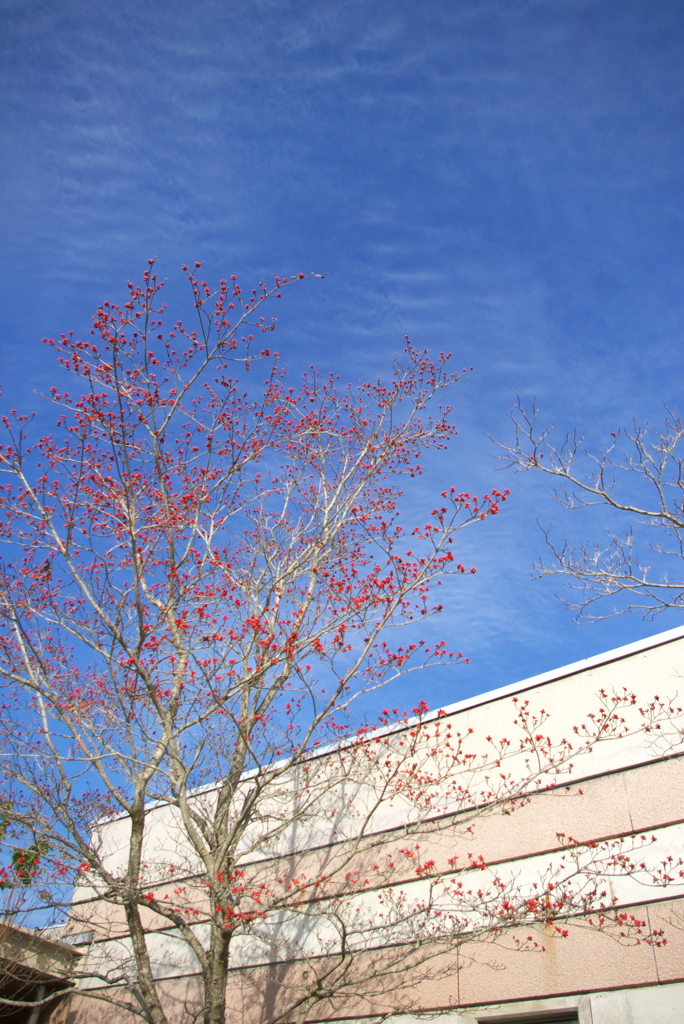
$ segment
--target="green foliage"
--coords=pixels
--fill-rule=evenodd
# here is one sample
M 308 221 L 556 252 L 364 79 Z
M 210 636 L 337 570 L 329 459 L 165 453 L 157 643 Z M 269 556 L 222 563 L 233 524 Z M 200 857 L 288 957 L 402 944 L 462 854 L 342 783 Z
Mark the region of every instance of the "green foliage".
M 10 865 L 0 868 L 0 891 L 11 889 L 21 886 L 27 887 L 34 881 L 40 870 L 41 862 L 51 848 L 46 839 L 33 837 L 33 841 L 26 847 L 15 846 L 11 851 Z M 0 811 L 3 815 L 0 819 L 0 843 L 4 840 L 10 828 L 15 822 L 12 814 L 13 806 L 12 802 L 5 800 L 0 805 Z

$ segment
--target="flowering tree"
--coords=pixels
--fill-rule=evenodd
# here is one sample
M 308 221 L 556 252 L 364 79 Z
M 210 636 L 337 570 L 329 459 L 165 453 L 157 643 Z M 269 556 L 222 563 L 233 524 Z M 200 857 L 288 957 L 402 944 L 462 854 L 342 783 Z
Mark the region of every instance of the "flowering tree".
M 471 573 L 452 554 L 456 531 L 494 516 L 506 492 L 475 497 L 450 488 L 418 527 L 404 525 L 399 480 L 417 478 L 425 451 L 444 447 L 453 432 L 446 407 L 431 417 L 427 405 L 460 377 L 407 342 L 390 380 L 345 387 L 312 371 L 294 388 L 265 342 L 276 324 L 261 309 L 294 282 L 285 278 L 244 296 L 233 278 L 215 291 L 189 271 L 198 325 L 164 330 L 159 284 L 152 265 L 123 307 L 103 303 L 86 342 L 69 335 L 48 342 L 80 387 L 77 397 L 55 386 L 56 431 L 32 439 L 32 419 L 12 411 L 4 419 L 0 529 L 5 552 L 0 568 L 0 671 L 3 683 L 4 844 L 10 851 L 4 878 L 13 894 L 26 879 L 12 874 L 10 860 L 29 850 L 34 893 L 45 909 L 70 914 L 63 934 L 92 930 L 101 941 L 86 961 L 87 993 L 154 1024 L 180 1018 L 223 1024 L 233 968 L 281 963 L 277 998 L 258 1015 L 262 1023 L 305 1018 L 313 1008 L 361 986 L 399 987 L 407 972 L 438 970 L 439 957 L 469 937 L 497 937 L 518 925 L 598 911 L 599 926 L 616 919 L 597 878 L 604 871 L 641 871 L 623 847 L 587 851 L 570 841 L 564 858 L 529 890 L 495 875 L 487 886 L 465 887 L 452 858 L 421 858 L 415 839 L 439 837 L 455 814 L 463 830 L 483 808 L 510 810 L 566 772 L 578 746 L 551 740 L 527 707 L 514 714 L 519 740 L 487 738 L 478 754 L 418 704 L 414 719 L 388 712 L 377 731 L 350 728 L 351 701 L 411 670 L 462 657 L 443 643 L 407 639 L 409 627 L 442 609 L 431 592 L 445 575 Z M 610 695 L 578 734 L 580 750 L 622 733 L 633 698 Z M 196 986 L 172 1007 L 163 979 L 174 972 L 194 975 Z M 642 712 L 635 728 L 652 728 L 671 710 L 657 704 Z M 617 922 L 626 935 L 644 929 L 635 918 Z M 397 870 L 422 889 L 397 889 Z

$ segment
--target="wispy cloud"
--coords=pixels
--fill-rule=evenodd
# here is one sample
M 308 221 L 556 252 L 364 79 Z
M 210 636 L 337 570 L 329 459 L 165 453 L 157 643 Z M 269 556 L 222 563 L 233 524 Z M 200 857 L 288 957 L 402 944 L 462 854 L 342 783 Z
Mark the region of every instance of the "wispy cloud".
M 408 331 L 417 344 L 454 351 L 457 364 L 477 368 L 454 398 L 460 436 L 444 461 L 431 463 L 415 508 L 450 474 L 475 490 L 498 483 L 485 434 L 506 432 L 506 404 L 515 389 L 539 397 L 547 418 L 568 429 L 578 421 L 599 436 L 617 421 L 658 417 L 660 397 L 677 404 L 681 382 L 682 153 L 679 114 L 684 93 L 681 53 L 684 18 L 667 0 L 558 4 L 550 0 L 513 4 L 498 0 L 429 4 L 323 0 L 316 4 L 255 0 L 172 2 L 0 0 L 3 107 L 1 294 L 6 385 L 15 397 L 33 403 L 32 390 L 50 379 L 38 338 L 72 327 L 86 331 L 90 312 L 101 298 L 121 296 L 125 282 L 153 254 L 176 290 L 180 262 L 204 258 L 208 275 L 236 271 L 246 279 L 303 269 L 329 274 L 288 297 L 279 312 L 278 345 L 294 371 L 315 361 L 351 380 L 382 373 Z M 449 618 L 441 620 L 474 656 L 463 686 L 495 685 L 667 624 L 613 623 L 592 632 L 574 627 L 547 585 L 529 582 L 528 566 L 542 544 L 533 521 L 556 516 L 541 487 L 514 477 L 512 506 L 463 545 L 481 572 L 451 593 Z

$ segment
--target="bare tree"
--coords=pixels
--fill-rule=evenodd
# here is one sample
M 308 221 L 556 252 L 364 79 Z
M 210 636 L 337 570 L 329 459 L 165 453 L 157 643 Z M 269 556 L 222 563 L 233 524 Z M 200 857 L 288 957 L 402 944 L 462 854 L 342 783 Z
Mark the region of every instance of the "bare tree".
M 609 527 L 605 544 L 592 542 L 575 545 L 566 540 L 555 540 L 549 528 L 542 528 L 554 560 L 550 563 L 538 562 L 535 567 L 538 576 L 563 576 L 572 595 L 566 603 L 577 612 L 578 619 L 600 619 L 635 610 L 648 619 L 669 608 L 684 609 L 684 423 L 667 410 L 662 429 L 641 428 L 637 425 L 611 433 L 607 443 L 589 448 L 584 435 L 574 431 L 555 441 L 552 427 L 540 426 L 535 402 L 527 409 L 518 398 L 512 414 L 515 431 L 513 443 L 497 442 L 504 454 L 501 461 L 519 472 L 538 471 L 554 478 L 553 497 L 566 509 L 604 508 L 619 526 Z

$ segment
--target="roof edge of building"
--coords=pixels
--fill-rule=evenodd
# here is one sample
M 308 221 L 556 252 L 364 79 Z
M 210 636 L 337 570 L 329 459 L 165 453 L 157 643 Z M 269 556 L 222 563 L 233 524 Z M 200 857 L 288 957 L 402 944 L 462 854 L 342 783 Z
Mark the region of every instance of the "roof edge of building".
M 524 679 L 507 685 L 472 696 L 442 707 L 439 711 L 451 715 L 479 705 L 485 704 L 577 674 L 616 661 L 671 643 L 684 638 L 684 625 L 654 635 L 648 638 L 630 643 L 599 654 Z
M 614 661 L 619 661 L 632 655 L 670 643 L 684 638 L 684 625 L 642 640 L 633 642 L 608 651 L 525 679 L 502 687 L 487 691 L 439 708 L 432 709 L 422 717 L 422 721 L 429 721 L 444 715 L 453 715 L 472 708 L 493 702 Z M 409 728 L 419 720 L 418 716 L 412 716 L 404 720 L 374 729 L 373 735 L 383 735 Z M 313 759 L 320 758 L 355 741 L 355 737 L 345 737 L 338 742 L 327 744 L 308 754 Z M 127 814 L 121 812 L 94 823 L 94 827 L 105 826 L 126 818 Z M 212 782 L 193 790 L 195 795 L 212 791 L 218 787 L 219 782 Z M 166 806 L 165 801 L 155 800 L 145 804 L 146 811 Z M 254 771 L 246 771 L 242 777 L 245 781 L 253 776 Z M 283 762 L 273 762 L 272 768 L 282 767 Z

